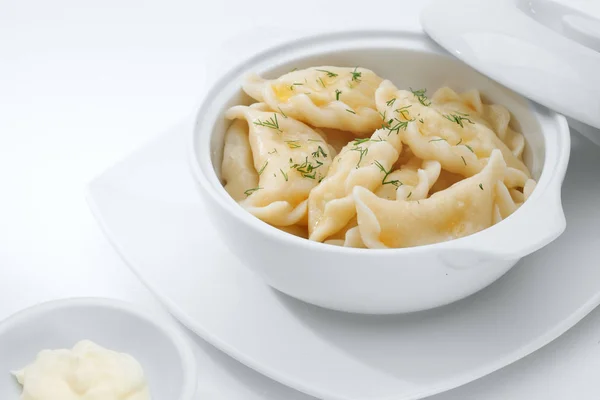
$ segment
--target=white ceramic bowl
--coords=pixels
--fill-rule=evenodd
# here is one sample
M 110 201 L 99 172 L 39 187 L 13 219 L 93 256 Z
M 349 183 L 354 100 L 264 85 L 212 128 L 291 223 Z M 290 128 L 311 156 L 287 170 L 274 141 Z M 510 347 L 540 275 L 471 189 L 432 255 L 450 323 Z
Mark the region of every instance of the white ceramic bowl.
M 172 323 L 139 310 L 135 307 L 122 301 L 96 298 L 74 298 L 40 304 L 19 312 L 0 323 L 0 399 L 7 400 L 20 398 L 21 388 L 9 371 L 22 368 L 35 360 L 37 353 L 44 349 L 72 348 L 75 343 L 84 339 L 89 339 L 106 348 L 130 354 L 139 361 L 144 371 L 152 398 L 158 400 L 164 399 L 175 400 L 192 400 L 196 391 L 197 370 L 194 356 L 185 336 L 177 330 Z
M 296 41 L 271 49 L 240 63 L 218 80 L 199 111 L 190 146 L 191 167 L 216 228 L 233 253 L 273 287 L 291 296 L 322 307 L 351 312 L 380 314 L 410 312 L 441 306 L 465 297 L 487 286 L 505 273 L 521 258 L 543 247 L 558 237 L 565 230 L 565 219 L 561 204 L 561 187 L 568 162 L 570 147 L 569 131 L 565 118 L 514 93 L 494 82 L 452 57 L 423 35 L 411 33 L 371 32 L 352 32 L 323 35 Z M 456 90 L 479 89 L 488 101 L 504 105 L 512 112 L 526 138 L 527 145 L 524 160 L 539 183 L 530 198 L 518 211 L 497 225 L 471 236 L 443 243 L 411 248 L 378 250 L 345 248 L 308 241 L 279 231 L 246 212 L 224 190 L 219 178 L 224 133 L 229 123 L 223 115 L 227 107 L 251 101 L 241 90 L 242 76 L 251 71 L 270 77 L 276 77 L 293 69 L 321 65 L 359 66 L 373 70 L 380 76 L 389 79 L 399 87 L 428 88 L 432 91 L 446 84 Z

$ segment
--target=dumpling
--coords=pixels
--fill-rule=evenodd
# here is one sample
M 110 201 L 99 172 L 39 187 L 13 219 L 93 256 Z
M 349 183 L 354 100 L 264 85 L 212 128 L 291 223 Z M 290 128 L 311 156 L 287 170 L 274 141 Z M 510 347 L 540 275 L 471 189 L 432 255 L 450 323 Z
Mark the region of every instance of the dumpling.
M 354 217 L 344 228 L 329 238 L 324 241 L 324 243 L 329 244 L 346 247 L 361 248 L 366 248 L 362 240 L 358 226 L 356 217 Z
M 399 169 L 391 172 L 386 180 L 389 182 L 396 182 L 398 185 L 381 185 L 374 193 L 380 197 L 392 200 L 399 198 L 403 198 L 407 200 L 415 201 L 423 199 L 427 197 L 431 188 L 436 182 L 439 177 L 441 171 L 441 167 L 440 163 L 434 160 L 423 161 L 414 156 L 413 159 Z
M 511 117 L 510 113 L 504 106 L 496 104 L 483 104 L 479 91 L 473 90 L 459 94 L 447 87 L 443 87 L 436 91 L 431 100 L 434 104 L 441 105 L 454 110 L 469 114 L 475 122 L 483 123 L 494 131 L 500 140 L 502 140 L 517 158 L 521 159 L 525 144 L 524 136 L 509 127 Z
M 446 189 L 418 202 L 403 199 L 391 200 L 382 199 L 365 188 L 357 187 L 353 189 L 353 196 L 356 204 L 358 224 L 363 242 L 370 248 L 396 248 L 416 246 L 447 241 L 453 239 L 463 237 L 480 231 L 493 225 L 495 207 L 497 200 L 497 186 L 502 186 L 507 167 L 500 150 L 493 150 L 488 163 L 480 173 L 465 179 Z
M 231 125 L 225 134 L 224 155 L 222 163 L 222 178 L 224 182 L 224 187 L 233 199 L 239 202 L 246 197 L 245 192 L 249 188 L 253 188 L 258 186 L 258 174 L 253 165 L 253 158 L 248 135 L 248 124 L 241 120 L 236 120 Z
M 383 130 L 378 130 L 369 138 L 355 140 L 343 148 L 333 161 L 326 178 L 309 193 L 309 240 L 322 241 L 338 232 L 346 226 L 356 214 L 352 191 L 355 186 L 361 186 L 369 190 L 375 190 L 378 186 L 386 184 L 397 185 L 386 180 L 402 149 L 402 144 L 398 133 L 391 134 Z
M 244 184 L 255 184 L 255 186 L 246 187 L 244 191 L 245 198 L 238 202 L 248 211 L 263 221 L 276 226 L 286 226 L 298 224 L 307 224 L 307 201 L 309 193 L 326 175 L 332 160 L 332 151 L 321 136 L 307 125 L 278 113 L 266 110 L 264 103 L 251 106 L 235 106 L 228 110 L 225 115 L 229 119 L 245 120 L 249 131 L 248 140 L 251 149 L 253 160 L 252 170 L 256 173 L 258 181 L 244 180 Z M 232 155 L 226 152 L 236 148 L 230 145 L 225 148 L 224 160 L 231 164 Z M 236 136 L 232 136 L 229 141 L 238 140 L 239 125 L 236 120 L 232 125 Z M 228 171 L 227 176 L 232 181 L 231 174 L 238 170 L 227 164 Z M 236 181 L 235 191 L 236 195 L 241 191 L 240 185 L 242 181 Z M 247 154 L 243 164 L 247 163 Z
M 293 71 L 273 80 L 266 80 L 254 74 L 249 76 L 243 85 L 243 89 L 248 95 L 257 100 L 265 103 L 273 110 L 278 110 L 293 118 L 319 128 L 331 128 L 351 132 L 357 135 L 369 135 L 381 126 L 381 120 L 375 106 L 374 94 L 382 79 L 370 70 L 362 68 L 347 68 L 328 66 L 324 66 Z
M 384 81 L 376 91 L 376 104 L 384 119 L 384 123 L 391 129 L 401 125 L 400 133 L 403 142 L 410 147 L 413 153 L 420 158 L 430 160 L 438 160 L 443 168 L 450 172 L 468 177 L 476 174 L 484 168 L 491 153 L 495 148 L 500 150 L 508 166 L 520 170 L 529 175 L 531 174 L 525 165 L 497 136 L 491 129 L 467 113 L 450 108 L 446 108 L 448 103 L 437 104 L 428 99 L 422 91 L 412 91 L 398 90 L 390 81 Z

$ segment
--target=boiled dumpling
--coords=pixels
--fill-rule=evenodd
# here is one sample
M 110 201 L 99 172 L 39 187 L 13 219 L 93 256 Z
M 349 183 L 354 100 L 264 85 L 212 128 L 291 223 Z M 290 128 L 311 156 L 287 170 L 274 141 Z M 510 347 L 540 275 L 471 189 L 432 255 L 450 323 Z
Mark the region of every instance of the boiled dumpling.
M 253 106 L 236 106 L 226 112 L 226 118 L 244 120 L 249 130 L 248 140 L 252 153 L 254 170 L 258 178 L 256 185 L 245 188 L 244 192 L 245 198 L 239 202 L 248 211 L 263 221 L 276 226 L 286 226 L 307 223 L 307 201 L 309 192 L 326 176 L 334 154 L 320 135 L 307 125 L 278 113 L 267 111 L 265 105 L 258 104 Z M 227 152 L 235 147 L 231 145 L 225 148 L 224 161 L 231 160 L 233 156 Z M 239 126 L 236 121 L 233 125 L 235 134 Z M 242 190 L 237 182 L 236 194 Z M 228 166 L 228 171 L 235 172 L 234 168 Z M 231 179 L 230 172 L 227 176 Z M 248 180 L 248 184 L 254 183 Z
M 332 128 L 351 132 L 357 135 L 368 135 L 381 126 L 381 120 L 375 106 L 374 94 L 382 79 L 370 70 L 362 68 L 348 68 L 324 66 L 290 72 L 276 79 L 270 80 L 261 78 L 257 75 L 250 75 L 243 86 L 243 90 L 250 96 L 259 101 L 267 104 L 271 109 L 280 111 L 293 118 L 319 128 Z
M 480 173 L 459 182 L 447 189 L 436 193 L 418 202 L 403 199 L 391 200 L 382 199 L 364 188 L 358 187 L 354 188 L 353 195 L 356 204 L 358 224 L 363 242 L 370 248 L 396 248 L 416 246 L 446 241 L 466 236 L 480 231 L 493 225 L 497 193 L 496 187 L 502 184 L 507 168 L 500 150 L 494 150 L 487 164 Z
M 378 130 L 370 138 L 356 139 L 343 148 L 333 161 L 326 178 L 316 187 L 312 190 L 309 196 L 309 240 L 322 241 L 344 228 L 356 214 L 352 191 L 355 186 L 362 186 L 369 190 L 375 190 L 378 186 L 389 183 L 386 179 L 401 151 L 402 145 L 399 135 L 382 130 Z
M 393 127 L 396 121 L 402 122 L 404 128 L 400 132 L 403 142 L 409 146 L 414 154 L 420 158 L 430 160 L 438 160 L 444 170 L 468 177 L 477 174 L 486 164 L 491 153 L 495 148 L 500 150 L 508 166 L 520 170 L 529 175 L 529 171 L 522 161 L 500 140 L 492 130 L 483 123 L 479 123 L 467 113 L 452 109 L 447 107 L 448 103 L 437 104 L 427 99 L 422 91 L 415 92 L 399 90 L 389 81 L 384 81 L 377 90 L 376 95 L 377 108 L 383 115 L 388 126 Z
M 244 120 L 236 120 L 231 125 L 225 134 L 224 155 L 222 163 L 222 176 L 224 183 L 224 187 L 234 200 L 240 201 L 247 197 L 244 192 L 251 188 L 258 187 L 258 174 L 253 164 L 253 158 L 249 140 L 248 125 Z

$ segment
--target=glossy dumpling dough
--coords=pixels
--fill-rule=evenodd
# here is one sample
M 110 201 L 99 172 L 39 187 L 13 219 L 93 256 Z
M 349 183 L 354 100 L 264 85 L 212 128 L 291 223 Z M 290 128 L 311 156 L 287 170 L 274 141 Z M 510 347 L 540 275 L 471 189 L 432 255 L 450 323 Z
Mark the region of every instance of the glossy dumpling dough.
M 406 122 L 406 129 L 400 131 L 403 142 L 409 146 L 414 154 L 424 160 L 438 160 L 444 170 L 468 177 L 476 174 L 484 168 L 491 153 L 495 148 L 500 150 L 508 166 L 520 170 L 530 176 L 530 172 L 525 165 L 494 132 L 486 124 L 478 122 L 476 111 L 463 104 L 461 109 L 450 107 L 457 104 L 445 100 L 440 103 L 433 102 L 423 94 L 404 90 L 398 90 L 390 81 L 384 81 L 376 92 L 376 103 L 378 109 L 391 126 L 398 121 Z M 434 98 L 445 98 L 441 95 L 434 95 Z
M 480 173 L 459 182 L 449 188 L 420 201 L 408 201 L 404 199 L 390 200 L 381 198 L 364 188 L 354 187 L 353 194 L 356 205 L 358 224 L 363 242 L 370 248 L 398 248 L 416 246 L 447 241 L 453 239 L 463 237 L 480 231 L 493 225 L 495 208 L 497 201 L 497 186 L 504 186 L 503 182 L 507 169 L 502 154 L 499 150 L 494 150 L 487 164 Z
M 512 152 L 517 157 L 521 160 L 525 145 L 524 136 L 509 127 L 511 117 L 509 111 L 501 105 L 497 104 L 484 104 L 481 99 L 480 93 L 476 90 L 472 90 L 459 94 L 446 86 L 436 91 L 431 100 L 435 104 L 446 109 L 458 111 L 469 114 L 470 118 L 477 123 L 483 123 L 494 131 L 498 137 Z
M 226 112 L 226 118 L 236 120 L 227 133 L 223 165 L 223 175 L 229 192 L 235 194 L 234 198 L 247 210 L 260 219 L 274 226 L 307 225 L 307 201 L 309 193 L 326 175 L 335 153 L 315 130 L 296 120 L 271 111 L 262 103 L 251 106 L 234 106 Z M 248 142 L 252 158 L 252 169 L 249 165 L 249 155 L 239 122 L 243 120 L 248 132 Z M 255 171 L 244 175 L 234 176 L 245 168 Z
M 309 240 L 323 241 L 345 227 L 356 214 L 356 210 L 352 193 L 353 187 L 360 186 L 372 191 L 382 185 L 386 175 L 386 170 L 390 172 L 402 149 L 402 145 L 398 133 L 392 133 L 388 135 L 388 131 L 378 130 L 370 138 L 354 140 L 344 147 L 333 161 L 327 176 L 320 184 L 311 191 L 309 198 Z
M 348 68 L 328 66 L 324 66 L 290 72 L 276 79 L 270 80 L 263 79 L 256 75 L 249 75 L 242 88 L 248 95 L 261 102 L 266 103 L 272 110 L 279 110 L 291 117 L 315 127 L 324 128 L 331 128 L 351 132 L 357 135 L 370 135 L 381 126 L 381 119 L 375 107 L 374 94 L 382 79 L 370 70 L 362 68 Z

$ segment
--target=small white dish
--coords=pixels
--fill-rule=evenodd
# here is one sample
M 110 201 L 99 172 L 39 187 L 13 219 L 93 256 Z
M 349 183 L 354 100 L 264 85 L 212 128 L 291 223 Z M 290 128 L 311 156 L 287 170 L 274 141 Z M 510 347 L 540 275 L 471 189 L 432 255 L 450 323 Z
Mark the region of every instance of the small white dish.
M 83 339 L 89 339 L 106 348 L 132 355 L 142 365 L 152 398 L 158 400 L 190 400 L 194 398 L 198 378 L 195 358 L 186 337 L 175 328 L 173 324 L 161 318 L 157 318 L 123 301 L 98 298 L 74 298 L 43 303 L 19 312 L 0 323 L 0 398 L 4 400 L 18 399 L 22 389 L 10 372 L 22 368 L 31 363 L 40 351 L 46 349 L 72 348 L 74 344 Z
M 92 211 L 111 242 L 137 276 L 167 307 L 171 313 L 201 337 L 239 361 L 283 384 L 322 399 L 347 400 L 396 400 L 419 399 L 469 382 L 520 359 L 556 338 L 576 323 L 600 303 L 600 237 L 597 233 L 600 217 L 597 201 L 600 195 L 596 171 L 600 170 L 600 150 L 580 135 L 573 135 L 571 161 L 563 187 L 563 204 L 569 225 L 564 234 L 553 244 L 525 258 L 503 277 L 486 289 L 464 300 L 435 310 L 398 316 L 360 316 L 325 310 L 290 298 L 270 288 L 235 257 L 216 234 L 191 176 L 185 155 L 191 123 L 171 130 L 104 173 L 90 184 L 88 198 Z
M 455 56 L 487 76 L 529 98 L 575 120 L 585 127 L 582 132 L 600 145 L 600 56 L 600 3 L 594 1 L 576 2 L 549 0 L 492 0 L 488 1 L 472 0 L 435 0 L 430 2 L 421 14 L 421 22 L 425 31 L 439 44 Z
M 522 258 L 549 244 L 563 232 L 566 225 L 561 203 L 561 188 L 570 153 L 570 134 L 565 118 L 506 89 L 448 54 L 423 35 L 410 32 L 361 31 L 318 35 L 282 44 L 243 61 L 215 82 L 198 113 L 196 126 L 188 145 L 191 168 L 215 229 L 232 252 L 271 286 L 291 296 L 322 307 L 355 313 L 384 314 L 415 312 L 445 305 L 475 293 L 499 278 Z M 254 72 L 272 79 L 297 68 L 323 65 L 357 65 L 371 70 L 402 88 L 438 88 L 447 85 L 460 92 L 477 88 L 488 102 L 504 105 L 511 112 L 526 140 L 524 159 L 537 183 L 532 195 L 514 214 L 497 224 L 469 236 L 430 245 L 396 249 L 359 249 L 328 245 L 290 235 L 259 220 L 235 202 L 223 187 L 220 172 L 225 132 L 230 124 L 223 115 L 229 107 L 246 102 L 248 97 L 241 89 L 246 73 Z

